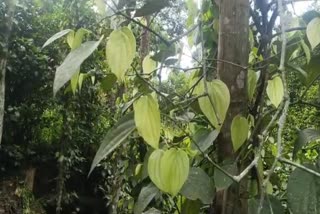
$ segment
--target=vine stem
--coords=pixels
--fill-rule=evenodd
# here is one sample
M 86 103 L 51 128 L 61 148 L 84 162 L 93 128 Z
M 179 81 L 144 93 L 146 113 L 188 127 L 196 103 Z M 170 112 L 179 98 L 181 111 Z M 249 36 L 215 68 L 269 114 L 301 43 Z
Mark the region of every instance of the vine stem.
M 279 70 L 281 73 L 281 78 L 283 83 L 284 91 L 284 95 L 283 99 L 284 105 L 281 117 L 280 117 L 278 125 L 277 142 L 277 156 L 276 156 L 274 161 L 262 185 L 262 189 L 260 197 L 260 201 L 258 209 L 258 214 L 260 214 L 263 208 L 264 199 L 265 197 L 267 184 L 269 181 L 271 176 L 274 172 L 279 159 L 281 158 L 282 148 L 282 134 L 286 120 L 287 115 L 290 103 L 286 79 L 285 65 L 286 49 L 287 42 L 286 33 L 286 27 L 284 21 L 284 14 L 285 12 L 283 6 L 283 2 L 282 0 L 278 0 L 278 10 L 280 18 L 281 32 L 282 44 L 280 60 Z

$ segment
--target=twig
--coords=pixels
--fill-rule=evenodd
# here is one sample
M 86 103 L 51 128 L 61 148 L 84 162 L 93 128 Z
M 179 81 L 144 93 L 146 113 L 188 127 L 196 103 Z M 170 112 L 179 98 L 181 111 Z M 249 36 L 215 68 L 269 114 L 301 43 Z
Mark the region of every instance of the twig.
M 280 17 L 281 33 L 282 43 L 282 47 L 280 61 L 279 70 L 281 73 L 281 78 L 283 83 L 284 89 L 284 97 L 283 102 L 285 102 L 282 114 L 279 120 L 279 125 L 277 139 L 277 156 L 276 156 L 271 168 L 268 173 L 265 180 L 262 185 L 263 189 L 261 193 L 260 200 L 260 205 L 258 209 L 258 214 L 260 214 L 262 210 L 265 194 L 267 184 L 276 167 L 276 165 L 278 161 L 281 156 L 282 150 L 282 132 L 286 121 L 287 113 L 289 106 L 290 103 L 288 94 L 288 90 L 286 81 L 285 66 L 286 47 L 287 41 L 286 36 L 286 32 L 284 20 L 284 12 L 282 2 L 283 4 L 282 0 L 278 0 L 278 8 Z
M 291 165 L 305 171 L 318 177 L 320 177 L 320 173 L 313 170 L 302 165 L 287 159 L 280 157 L 278 160 L 283 163 Z
M 287 33 L 295 31 L 302 31 L 306 30 L 306 27 L 293 27 L 295 28 L 286 29 L 285 32 Z M 277 36 L 281 35 L 281 32 L 277 32 L 279 33 L 272 34 L 271 38 L 273 38 Z
M 184 33 L 183 33 L 175 38 L 169 41 L 167 40 L 158 33 L 152 29 L 148 26 L 145 25 L 124 13 L 120 11 L 116 11 L 113 7 L 111 7 L 107 1 L 108 0 L 105 0 L 105 4 L 116 14 L 120 15 L 133 22 L 143 28 L 147 30 L 153 34 L 161 40 L 166 46 L 170 46 L 174 43 L 178 41 L 192 32 L 198 27 L 199 23 L 198 23 L 193 26 L 188 30 Z

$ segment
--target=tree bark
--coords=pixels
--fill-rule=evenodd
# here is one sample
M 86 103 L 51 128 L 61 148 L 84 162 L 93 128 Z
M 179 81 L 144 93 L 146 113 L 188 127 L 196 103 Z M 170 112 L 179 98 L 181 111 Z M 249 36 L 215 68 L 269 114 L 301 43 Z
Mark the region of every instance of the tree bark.
M 3 130 L 3 121 L 5 109 L 5 82 L 6 68 L 8 56 L 9 48 L 8 49 L 9 44 L 9 40 L 11 32 L 13 19 L 14 18 L 15 4 L 16 0 L 6 0 L 5 3 L 7 9 L 4 13 L 4 17 L 3 20 L 5 24 L 4 25 L 3 33 L 2 33 L 1 37 L 4 41 L 1 41 L 2 45 L 0 55 L 0 143 L 1 145 Z
M 221 0 L 220 4 L 219 23 L 218 63 L 217 65 L 218 77 L 228 86 L 231 96 L 231 100 L 227 115 L 221 130 L 221 133 L 218 140 L 218 155 L 219 163 L 227 159 L 235 160 L 235 152 L 234 154 L 231 138 L 231 123 L 234 117 L 239 114 L 246 116 L 248 107 L 247 90 L 246 84 L 247 70 L 244 68 L 248 65 L 249 49 L 249 13 L 250 9 L 249 0 Z M 225 214 L 243 214 L 247 213 L 247 200 L 240 198 L 245 195 L 246 187 L 246 178 L 239 184 L 233 185 L 226 190 L 217 193 L 214 213 Z M 242 168 L 238 162 L 237 164 L 239 172 Z

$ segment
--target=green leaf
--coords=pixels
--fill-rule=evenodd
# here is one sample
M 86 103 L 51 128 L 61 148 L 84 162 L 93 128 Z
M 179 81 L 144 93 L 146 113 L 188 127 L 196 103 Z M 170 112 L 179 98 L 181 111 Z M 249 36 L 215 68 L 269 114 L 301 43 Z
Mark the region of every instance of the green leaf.
M 164 151 L 160 149 L 155 150 L 150 156 L 148 162 L 148 173 L 150 178 L 155 185 L 161 190 L 174 196 L 178 193 L 183 185 L 187 179 L 189 172 L 189 159 L 186 152 L 180 149 L 173 148 L 168 150 Z
M 148 95 L 142 96 L 133 103 L 135 123 L 140 136 L 145 140 L 145 142 L 154 148 L 157 149 L 159 146 L 160 135 L 161 127 L 160 112 L 157 100 L 155 97 L 150 94 Z
M 295 159 L 298 152 L 301 148 L 307 144 L 316 140 L 320 139 L 320 130 L 314 129 L 304 129 L 299 131 L 297 140 L 295 142 L 293 152 L 293 159 Z
M 239 115 L 238 115 L 234 117 L 231 124 L 231 137 L 233 145 L 234 151 L 235 152 L 241 147 L 246 140 L 248 136 L 249 128 L 248 120 L 246 118 Z
M 307 37 L 311 45 L 312 49 L 314 49 L 320 42 L 320 19 L 319 17 L 315 17 L 317 18 L 311 19 L 313 20 L 309 22 L 307 26 L 307 30 L 306 31 Z
M 43 48 L 47 46 L 56 40 L 67 34 L 73 30 L 70 29 L 67 29 L 63 30 L 55 34 L 47 40 L 43 46 L 41 47 Z
M 103 159 L 113 151 L 122 143 L 123 143 L 130 134 L 135 128 L 134 118 L 133 113 L 129 113 L 121 118 L 112 129 L 108 131 L 108 132 L 102 141 L 102 142 L 97 152 L 91 165 L 91 170 L 90 168 L 89 176 L 92 171 L 99 163 L 102 159 Z
M 180 190 L 184 184 L 188 177 L 189 171 L 189 159 L 186 152 L 180 149 L 173 148 L 168 150 L 166 150 L 161 159 L 160 168 L 162 184 L 163 184 L 164 191 L 169 193 L 173 196 L 177 195 Z
M 309 64 L 305 65 L 304 68 L 305 69 L 307 73 L 307 77 L 305 78 L 304 83 L 307 87 L 311 86 L 318 78 L 319 80 L 320 72 L 320 68 L 319 70 L 320 64 L 320 57 L 318 56 L 316 56 L 311 59 Z
M 117 81 L 117 77 L 112 73 L 109 73 L 108 75 L 101 80 L 101 88 L 102 88 L 104 92 L 110 92 L 110 91 L 116 82 Z
M 205 128 L 200 128 L 200 129 L 196 131 L 196 132 L 192 138 L 195 142 L 192 142 L 191 148 L 194 150 L 199 150 L 199 149 L 203 152 L 205 152 L 209 147 L 213 145 L 213 141 L 217 138 L 220 132 L 216 128 L 216 130 L 211 131 Z M 195 145 L 196 143 L 199 147 L 199 148 Z
M 90 33 L 90 31 L 86 29 L 82 28 L 80 28 L 75 34 L 74 31 L 69 33 L 68 36 L 68 43 L 72 51 L 73 50 L 77 48 L 80 47 L 81 44 L 83 40 L 84 35 L 88 33 Z
M 228 188 L 233 182 L 234 181 L 218 169 L 216 168 L 214 171 L 214 180 L 215 186 L 219 192 L 219 190 L 222 190 Z M 233 175 L 235 175 L 237 170 L 237 168 L 235 164 L 226 164 L 222 166 L 222 170 L 223 169 Z
M 187 180 L 180 191 L 181 194 L 187 198 L 191 200 L 195 200 L 199 199 L 201 200 L 203 204 L 211 204 L 213 200 L 214 196 L 214 186 L 212 181 L 210 177 L 200 168 L 192 167 L 190 170 L 189 175 Z
M 296 168 L 292 173 L 289 178 L 287 189 L 287 196 L 288 204 L 292 214 L 300 214 L 304 213 L 309 214 L 319 214 L 320 206 L 320 179 L 314 175 L 311 174 L 301 169 Z M 308 165 L 305 167 L 318 171 L 312 165 Z
M 135 17 L 147 16 L 160 11 L 162 9 L 170 5 L 168 0 L 147 0 L 144 2 L 146 2 L 141 8 L 136 10 L 135 15 Z
M 283 99 L 284 93 L 284 88 L 283 83 L 280 77 L 278 76 L 277 76 L 273 78 L 274 79 L 268 81 L 267 92 L 267 94 L 271 102 L 276 108 L 279 106 Z
M 157 187 L 163 191 L 165 191 L 162 181 L 161 172 L 161 158 L 163 157 L 164 153 L 164 151 L 160 149 L 157 149 L 152 152 L 148 159 L 148 172 L 149 176 L 152 181 Z
M 311 58 L 311 53 L 310 49 L 306 43 L 305 44 L 304 40 L 301 40 L 301 46 L 305 54 L 307 60 L 307 64 L 310 62 Z
M 150 183 L 150 184 L 142 188 L 140 194 L 139 194 L 137 202 L 135 203 L 134 210 L 134 214 L 141 214 L 143 211 L 148 205 L 152 200 L 154 197 L 160 193 L 159 189 L 152 183 Z
M 258 76 L 256 72 L 252 70 L 248 70 L 248 85 L 247 83 L 248 95 L 249 101 L 251 102 L 254 96 L 254 94 L 258 80 Z
M 98 46 L 102 40 L 103 36 L 99 41 L 89 41 L 84 43 L 78 48 L 70 52 L 67 56 L 62 64 L 57 68 L 54 81 L 53 90 L 54 96 L 60 88 L 67 82 L 71 79 L 71 78 L 79 69 L 84 60 L 88 58 Z
M 82 88 L 83 81 L 89 76 L 87 73 L 80 73 L 79 76 L 79 81 L 78 79 L 79 83 L 79 90 L 83 89 Z
M 264 199 L 262 207 L 261 214 L 284 214 L 285 212 L 285 211 L 279 200 L 275 197 L 271 195 L 266 195 Z M 260 205 L 260 197 L 256 198 L 249 199 L 248 204 L 249 214 L 256 214 L 258 213 L 258 209 Z
M 125 74 L 127 70 L 130 66 L 135 56 L 136 50 L 136 41 L 134 36 L 130 29 L 127 27 L 123 27 L 120 29 L 114 30 L 110 35 L 109 39 L 107 43 L 106 52 L 107 61 L 110 67 L 112 72 L 116 75 L 119 80 L 123 80 Z
M 143 73 L 145 74 L 149 74 L 153 72 L 156 68 L 156 62 L 152 59 L 150 55 L 147 55 L 144 59 L 142 65 L 143 69 Z
M 78 83 L 80 72 L 80 70 L 76 71 L 76 73 L 72 76 L 71 81 L 71 87 L 73 94 L 75 94 L 77 90 Z
M 230 101 L 230 94 L 227 86 L 220 80 L 214 80 L 210 82 L 207 82 L 208 96 L 199 98 L 198 100 L 199 104 L 201 110 L 215 128 L 220 129 L 225 119 L 227 111 L 229 107 Z M 206 92 L 204 84 L 204 81 L 201 81 L 197 86 L 195 89 L 195 94 L 200 95 L 205 94 Z M 209 97 L 208 98 L 209 95 L 213 103 L 211 103 Z M 219 122 L 218 120 L 219 117 Z
M 200 201 L 199 200 L 193 201 L 194 200 L 185 199 L 182 205 L 181 214 L 197 214 L 201 213 L 200 210 L 200 209 L 202 205 Z M 175 214 L 178 214 L 178 212 L 175 212 Z

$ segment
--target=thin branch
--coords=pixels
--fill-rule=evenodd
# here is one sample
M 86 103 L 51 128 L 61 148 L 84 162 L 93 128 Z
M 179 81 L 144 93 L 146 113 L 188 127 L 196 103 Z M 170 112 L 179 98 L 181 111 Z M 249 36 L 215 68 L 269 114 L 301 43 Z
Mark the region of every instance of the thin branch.
M 245 70 L 249 69 L 248 68 L 248 66 L 243 66 L 239 64 L 234 63 L 226 60 L 218 59 L 205 59 L 208 61 L 214 61 L 226 63 L 242 69 Z
M 286 29 L 285 31 L 286 33 L 296 31 L 302 31 L 306 30 L 306 27 L 293 27 L 295 28 Z M 281 35 L 281 32 L 279 32 L 274 34 L 270 37 L 273 38 Z
M 280 60 L 279 70 L 281 73 L 281 78 L 283 83 L 284 91 L 284 95 L 283 102 L 285 102 L 282 114 L 279 120 L 279 125 L 277 137 L 277 156 L 276 156 L 271 168 L 268 173 L 265 180 L 262 185 L 263 189 L 261 193 L 260 200 L 260 205 L 258 209 L 258 214 L 260 214 L 262 210 L 267 184 L 276 167 L 276 165 L 278 161 L 281 156 L 282 150 L 282 133 L 286 120 L 288 110 L 290 102 L 289 99 L 288 90 L 286 81 L 285 64 L 286 48 L 287 42 L 285 25 L 284 20 L 284 13 L 283 4 L 282 0 L 278 0 L 278 8 L 280 16 L 281 34 L 282 42 L 282 46 Z
M 143 28 L 147 30 L 153 34 L 161 40 L 166 46 L 170 46 L 174 43 L 178 41 L 192 32 L 198 27 L 199 23 L 198 23 L 193 26 L 188 30 L 175 38 L 169 41 L 165 39 L 165 38 L 155 31 L 148 26 L 145 25 L 131 17 L 124 13 L 120 11 L 116 11 L 113 7 L 109 5 L 109 3 L 105 0 L 105 3 L 115 14 L 120 15 L 133 22 Z
M 283 163 L 288 164 L 290 165 L 298 168 L 305 171 L 318 177 L 320 177 L 320 173 L 313 170 L 302 165 L 287 159 L 280 157 L 278 160 Z

